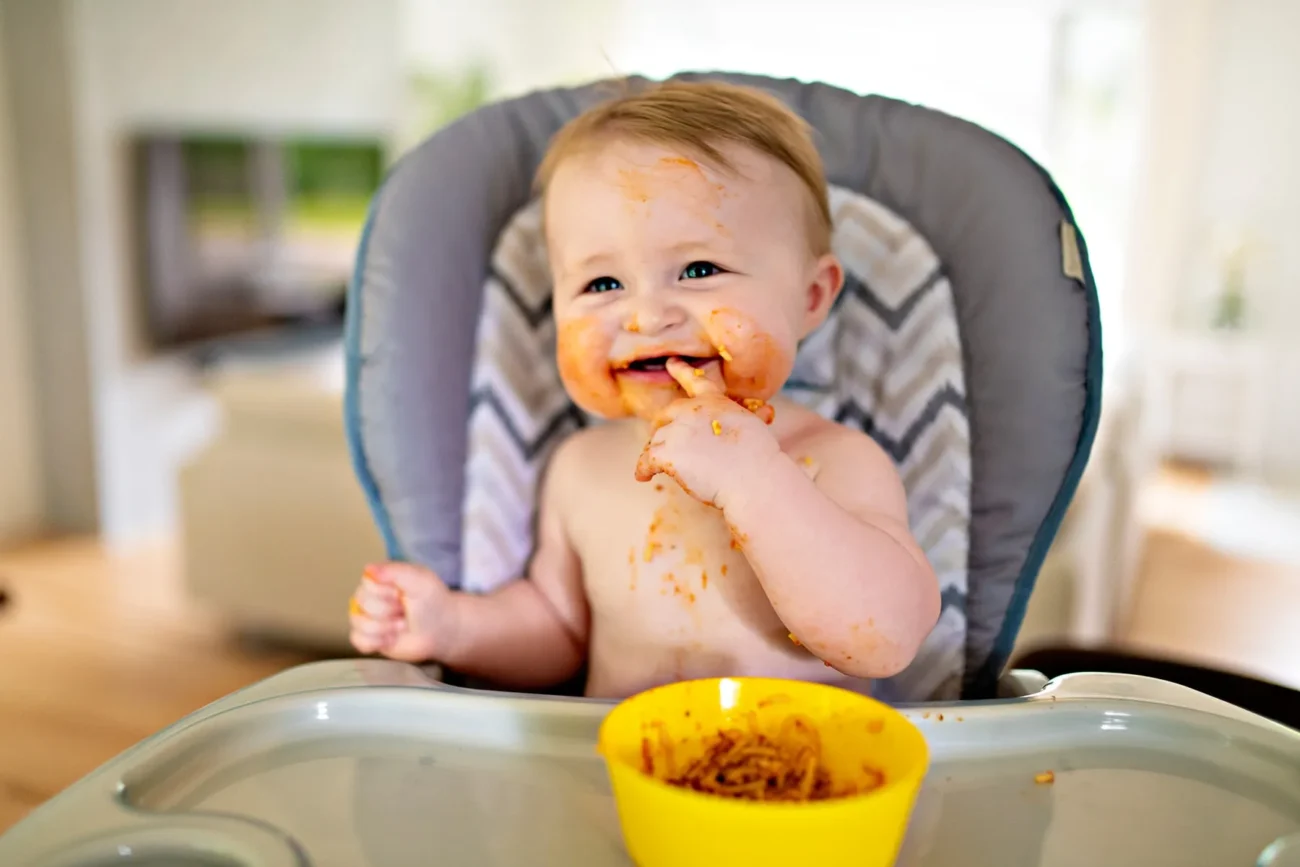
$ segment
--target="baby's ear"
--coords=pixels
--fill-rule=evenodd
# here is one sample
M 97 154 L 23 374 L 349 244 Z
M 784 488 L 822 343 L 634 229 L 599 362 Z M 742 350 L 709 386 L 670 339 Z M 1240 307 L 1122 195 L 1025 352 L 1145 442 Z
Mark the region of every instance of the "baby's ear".
M 806 292 L 806 308 L 802 338 L 806 336 L 823 323 L 844 285 L 844 270 L 835 254 L 826 253 L 815 262 Z

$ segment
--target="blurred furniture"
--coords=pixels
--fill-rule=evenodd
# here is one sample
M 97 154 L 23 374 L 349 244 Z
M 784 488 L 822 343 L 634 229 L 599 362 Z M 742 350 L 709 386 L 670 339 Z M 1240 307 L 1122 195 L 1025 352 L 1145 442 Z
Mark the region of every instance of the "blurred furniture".
M 1254 335 L 1235 331 L 1181 330 L 1169 332 L 1156 341 L 1146 373 L 1146 395 L 1151 404 L 1152 433 L 1166 456 L 1226 467 L 1257 478 L 1263 463 L 1269 420 L 1273 359 L 1264 342 Z
M 342 424 L 341 355 L 333 348 L 280 362 L 243 364 L 217 371 L 210 382 L 224 415 L 224 428 L 212 444 L 182 469 L 179 479 L 185 584 L 189 593 L 220 612 L 243 630 L 322 647 L 347 647 L 347 602 L 365 563 L 383 558 L 383 549 L 350 465 Z

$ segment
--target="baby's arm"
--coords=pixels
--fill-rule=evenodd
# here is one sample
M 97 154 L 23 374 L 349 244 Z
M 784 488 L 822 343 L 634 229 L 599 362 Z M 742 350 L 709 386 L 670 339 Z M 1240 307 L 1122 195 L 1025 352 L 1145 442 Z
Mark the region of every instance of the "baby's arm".
M 734 489 L 719 503 L 778 616 L 807 649 L 845 674 L 861 677 L 888 677 L 905 668 L 938 619 L 940 601 L 935 573 L 909 532 L 905 491 L 894 467 L 882 450 L 866 436 L 841 428 L 832 428 L 808 444 L 808 456 L 821 467 L 815 483 L 793 458 L 778 452 L 747 477 L 754 482 Z
M 585 659 L 589 617 L 583 589 L 580 562 L 565 533 L 561 511 L 566 475 L 564 453 L 572 450 L 560 446 L 542 483 L 537 544 L 526 579 L 512 581 L 491 594 L 479 595 L 450 591 L 433 573 L 399 563 L 373 568 L 371 586 L 364 581 L 358 596 L 360 611 L 353 610 L 354 642 L 362 651 L 373 649 L 393 658 L 421 661 L 431 659 L 471 676 L 483 678 L 508 688 L 527 689 L 553 685 L 574 676 Z M 356 638 L 358 631 L 383 614 L 386 607 L 398 608 L 400 619 L 394 632 L 368 647 Z M 386 605 L 382 597 L 386 585 L 392 601 Z
M 824 465 L 817 484 L 786 454 L 763 420 L 726 397 L 719 387 L 676 358 L 668 360 L 667 369 L 689 397 L 672 402 L 655 420 L 651 437 L 638 460 L 634 475 L 644 483 L 660 472 L 672 477 L 688 495 L 721 509 L 779 618 L 810 651 L 845 674 L 861 677 L 888 677 L 906 668 L 938 619 L 940 601 L 935 573 L 909 533 L 904 488 L 889 459 L 870 438 L 846 428 L 828 425 L 807 443 L 808 456 Z

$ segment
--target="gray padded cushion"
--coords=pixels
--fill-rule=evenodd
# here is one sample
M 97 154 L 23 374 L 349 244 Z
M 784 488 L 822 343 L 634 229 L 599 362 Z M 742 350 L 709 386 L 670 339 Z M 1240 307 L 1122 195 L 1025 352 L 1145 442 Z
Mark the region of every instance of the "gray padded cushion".
M 815 127 L 830 183 L 863 193 L 898 214 L 929 239 L 953 282 L 965 356 L 972 443 L 973 477 L 966 672 L 978 678 L 994 650 L 1020 576 L 1040 528 L 1059 519 L 1077 448 L 1088 436 L 1089 297 L 1083 285 L 1063 274 L 1059 226 L 1069 215 L 1039 168 L 1006 141 L 968 122 L 883 97 L 862 97 L 830 86 L 731 74 L 688 75 L 684 79 L 716 78 L 763 87 L 783 98 Z M 359 260 L 348 326 L 356 354 L 350 373 L 348 419 L 356 459 L 392 556 L 427 564 L 453 583 L 458 582 L 470 364 L 490 250 L 509 219 L 528 201 L 532 176 L 549 139 L 564 122 L 611 93 L 607 84 L 543 92 L 486 107 L 444 129 L 402 159 L 377 197 Z

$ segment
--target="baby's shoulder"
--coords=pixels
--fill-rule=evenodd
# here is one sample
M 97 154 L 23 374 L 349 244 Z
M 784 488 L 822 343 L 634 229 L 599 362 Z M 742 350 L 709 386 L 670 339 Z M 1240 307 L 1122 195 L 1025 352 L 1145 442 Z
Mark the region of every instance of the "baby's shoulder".
M 859 429 L 843 425 L 808 411 L 785 449 L 796 459 L 807 457 L 823 470 L 852 476 L 873 475 L 896 472 L 894 462 L 874 439 Z
M 550 485 L 567 486 L 576 481 L 601 477 L 613 463 L 627 463 L 629 454 L 634 465 L 635 457 L 633 446 L 622 426 L 614 423 L 601 423 L 579 429 L 568 435 L 555 447 L 546 463 L 545 474 Z

